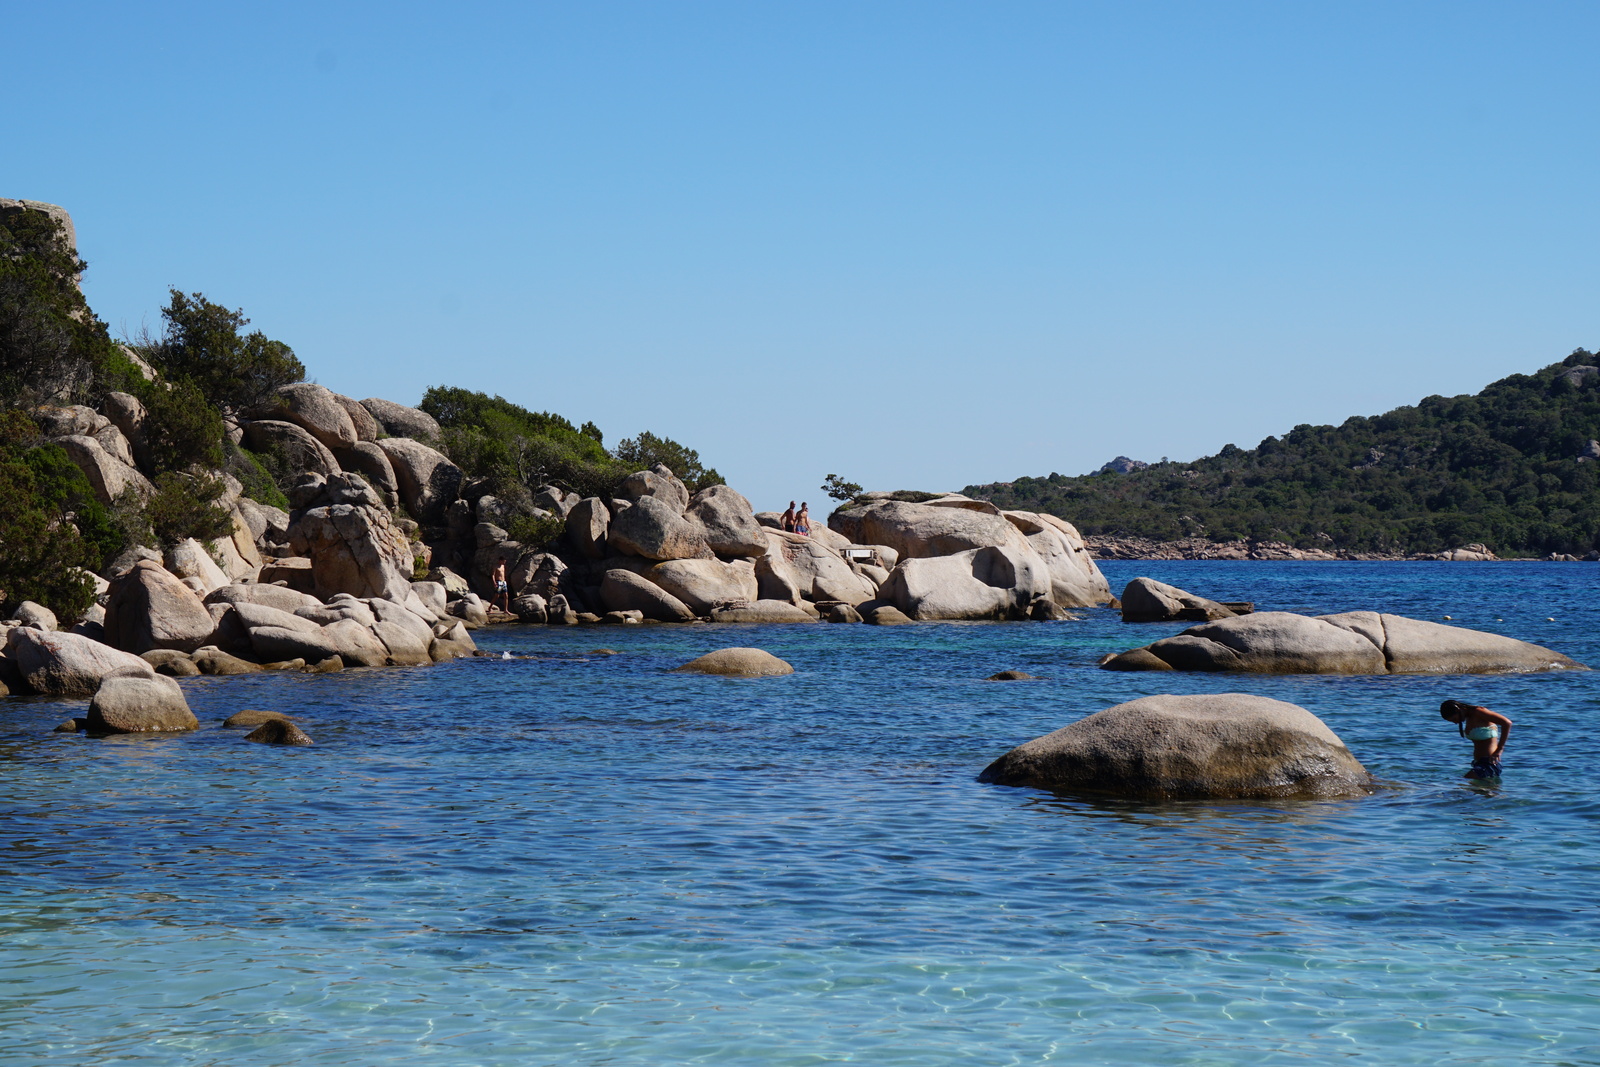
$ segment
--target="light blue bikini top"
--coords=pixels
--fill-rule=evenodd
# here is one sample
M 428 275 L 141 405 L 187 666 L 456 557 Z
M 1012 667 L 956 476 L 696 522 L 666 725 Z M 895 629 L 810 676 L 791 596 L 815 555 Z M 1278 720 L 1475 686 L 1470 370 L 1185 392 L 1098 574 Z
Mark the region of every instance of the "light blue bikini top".
M 1491 724 L 1466 731 L 1465 738 L 1476 741 L 1485 741 L 1499 739 L 1499 729 L 1497 725 Z

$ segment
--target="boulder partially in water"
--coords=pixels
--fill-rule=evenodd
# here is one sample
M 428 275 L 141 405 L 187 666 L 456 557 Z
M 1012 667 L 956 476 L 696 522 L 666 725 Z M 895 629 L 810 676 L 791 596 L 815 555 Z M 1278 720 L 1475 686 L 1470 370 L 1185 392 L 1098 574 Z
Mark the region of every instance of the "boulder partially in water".
M 679 672 L 741 677 L 758 677 L 794 674 L 793 666 L 762 649 L 743 647 L 733 647 L 710 652 L 674 670 Z
M 198 723 L 176 682 L 163 675 L 141 676 L 132 673 L 108 677 L 101 682 L 89 705 L 86 727 L 90 733 L 122 733 L 177 732 L 196 729 Z
M 243 740 L 267 744 L 308 746 L 313 744 L 313 740 L 297 726 L 286 718 L 272 718 L 264 721 L 254 730 L 245 736 Z
M 1352 612 L 1312 617 L 1286 612 L 1266 612 L 1203 623 L 1174 636 L 1102 661 L 1103 669 L 1276 673 L 1502 673 L 1587 668 L 1568 657 L 1537 645 L 1494 634 L 1376 612 Z
M 981 782 L 1073 792 L 1084 791 L 1154 799 L 1217 798 L 1335 798 L 1367 795 L 1373 789 L 1372 777 L 1332 730 L 1310 712 L 1291 703 L 1245 694 L 1231 693 L 1189 696 L 1162 695 L 1140 698 L 1099 712 L 1015 748 L 991 764 L 978 776 Z
M 785 601 L 768 599 L 745 602 L 736 602 L 714 608 L 709 616 L 713 623 L 747 624 L 812 623 L 817 621 L 816 617 L 794 604 Z
M 1123 622 L 1150 622 L 1180 620 L 1196 622 L 1234 617 L 1236 613 L 1225 605 L 1190 593 L 1182 589 L 1144 577 L 1138 577 L 1128 583 L 1119 599 Z
M 86 695 L 94 693 L 105 679 L 117 672 L 154 677 L 154 669 L 139 657 L 76 634 L 44 631 L 19 626 L 10 628 L 6 633 L 8 657 L 27 686 L 37 693 L 54 696 Z

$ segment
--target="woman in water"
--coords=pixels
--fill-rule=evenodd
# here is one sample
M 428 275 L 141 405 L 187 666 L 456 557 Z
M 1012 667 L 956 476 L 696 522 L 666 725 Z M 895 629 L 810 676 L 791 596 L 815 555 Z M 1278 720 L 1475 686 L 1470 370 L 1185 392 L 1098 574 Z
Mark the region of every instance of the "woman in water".
M 1502 773 L 1500 758 L 1513 724 L 1509 718 L 1484 707 L 1455 700 L 1446 700 L 1440 706 L 1441 717 L 1457 725 L 1461 735 L 1473 741 L 1474 747 L 1472 766 L 1464 777 L 1477 779 L 1500 778 Z

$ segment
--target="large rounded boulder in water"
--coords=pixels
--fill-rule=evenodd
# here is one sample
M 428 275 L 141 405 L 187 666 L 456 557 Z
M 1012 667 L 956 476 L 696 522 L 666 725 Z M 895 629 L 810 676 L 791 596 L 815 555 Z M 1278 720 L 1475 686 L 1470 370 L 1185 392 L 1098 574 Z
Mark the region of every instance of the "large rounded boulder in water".
M 1338 737 L 1315 715 L 1296 705 L 1264 697 L 1235 693 L 1191 696 L 1167 695 L 1149 696 L 1111 707 L 1015 748 L 992 763 L 978 776 L 981 782 L 1073 792 L 1083 791 L 1153 799 L 1254 798 L 1339 798 L 1370 794 L 1372 777 Z
M 759 677 L 785 675 L 794 673 L 792 666 L 785 661 L 760 648 L 734 647 L 717 650 L 702 656 L 675 669 L 676 672 L 694 673 L 738 677 Z
M 1390 673 L 1504 673 L 1587 668 L 1563 654 L 1529 643 L 1500 635 L 1388 614 L 1360 611 L 1311 617 L 1288 612 L 1265 612 L 1202 623 L 1176 635 L 1104 660 L 1100 666 L 1112 670 L 1167 670 L 1220 672 L 1385 674 Z

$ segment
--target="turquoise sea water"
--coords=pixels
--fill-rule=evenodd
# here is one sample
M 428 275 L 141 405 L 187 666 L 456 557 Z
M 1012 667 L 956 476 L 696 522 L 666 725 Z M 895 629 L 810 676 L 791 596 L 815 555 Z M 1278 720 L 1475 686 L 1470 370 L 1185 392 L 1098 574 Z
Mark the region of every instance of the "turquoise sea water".
M 467 660 L 435 668 L 183 681 L 203 729 L 189 736 L 95 740 L 48 731 L 82 705 L 15 698 L 0 702 L 0 1061 L 9 1064 L 954 1064 L 1600 1063 L 1600 809 L 1593 772 L 1600 671 L 1493 677 L 1272 678 L 1099 672 L 1096 658 L 1182 628 L 1126 625 L 1102 609 L 1075 623 L 903 626 L 512 628 L 480 633 L 481 646 L 532 658 Z M 1151 693 L 1231 690 L 1289 699 L 1321 715 L 1392 789 L 1357 802 L 1130 804 L 977 784 L 975 774 L 1011 746 L 1114 703 Z M 1105 563 L 1114 590 L 1141 573 L 1219 598 L 1308 612 L 1380 609 L 1509 633 L 1600 665 L 1593 564 Z M 1488 704 L 1517 721 L 1500 784 L 1462 781 L 1470 748 L 1435 711 L 1446 695 Z M 697 654 L 736 643 L 763 646 L 795 664 L 792 677 L 734 681 L 663 673 Z M 218 721 L 247 706 L 294 713 L 318 744 L 306 750 L 256 746 Z M 1045 677 L 1025 684 L 980 681 L 1006 667 Z

